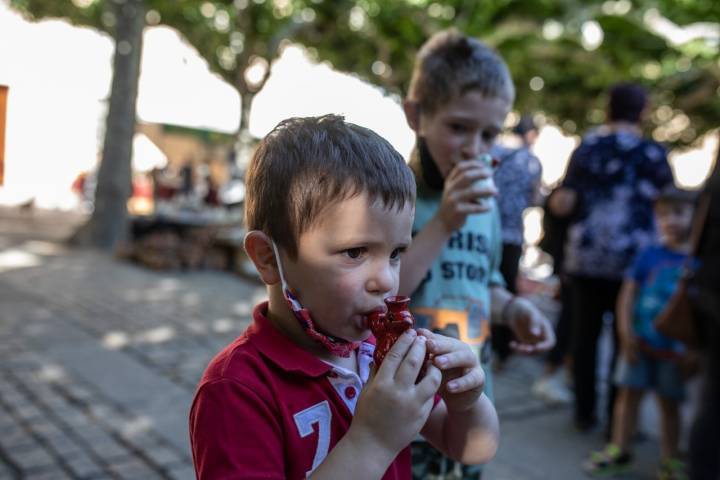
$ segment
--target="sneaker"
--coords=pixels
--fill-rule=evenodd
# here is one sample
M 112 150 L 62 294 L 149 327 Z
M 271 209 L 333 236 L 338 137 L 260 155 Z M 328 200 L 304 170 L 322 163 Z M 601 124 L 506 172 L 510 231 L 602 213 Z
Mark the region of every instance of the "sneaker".
M 592 452 L 589 458 L 583 464 L 583 470 L 590 475 L 596 477 L 610 477 L 623 475 L 630 472 L 632 457 L 628 452 L 622 452 L 618 446 L 613 444 L 608 444 L 602 451 Z
M 531 389 L 532 394 L 548 403 L 552 405 L 564 404 L 568 404 L 572 402 L 573 398 L 572 394 L 566 386 L 560 376 L 556 375 L 552 375 L 550 376 L 544 376 L 535 381 Z
M 686 464 L 681 460 L 673 458 L 669 458 L 662 460 L 658 474 L 658 480 L 688 480 L 689 478 L 687 473 Z

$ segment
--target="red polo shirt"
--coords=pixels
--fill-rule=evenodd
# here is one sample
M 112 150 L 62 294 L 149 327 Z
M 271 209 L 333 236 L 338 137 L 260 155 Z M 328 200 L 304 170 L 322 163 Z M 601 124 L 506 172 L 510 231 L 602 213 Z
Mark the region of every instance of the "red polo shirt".
M 266 318 L 267 303 L 261 303 L 253 312 L 253 322 L 244 333 L 217 355 L 209 364 L 198 387 L 190 412 L 190 431 L 192 454 L 198 479 L 303 479 L 318 466 L 350 427 L 358 394 L 368 376 L 374 345 L 362 342 L 358 355 L 358 374 L 329 365 L 298 346 L 278 331 Z M 383 480 L 411 478 L 410 448 L 403 449 L 383 476 Z

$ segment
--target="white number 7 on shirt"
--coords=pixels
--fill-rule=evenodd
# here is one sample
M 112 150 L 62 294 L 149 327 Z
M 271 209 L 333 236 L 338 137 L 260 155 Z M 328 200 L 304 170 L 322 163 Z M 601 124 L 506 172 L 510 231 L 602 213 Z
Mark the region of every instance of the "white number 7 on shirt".
M 305 474 L 309 476 L 320 464 L 326 457 L 329 449 L 330 437 L 330 428 L 332 415 L 329 405 L 327 401 L 323 401 L 293 415 L 294 420 L 298 429 L 300 436 L 304 438 L 313 433 L 313 424 L 318 423 L 318 443 L 314 457 L 311 470 Z

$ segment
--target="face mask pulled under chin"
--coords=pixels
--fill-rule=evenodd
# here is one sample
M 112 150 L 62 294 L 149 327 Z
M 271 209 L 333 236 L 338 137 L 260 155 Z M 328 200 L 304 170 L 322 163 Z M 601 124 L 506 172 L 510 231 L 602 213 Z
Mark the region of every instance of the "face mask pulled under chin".
M 359 342 L 352 342 L 320 332 L 316 327 L 309 310 L 303 307 L 294 295 L 286 282 L 278 249 L 274 241 L 271 240 L 275 258 L 277 263 L 282 286 L 283 295 L 290 309 L 295 317 L 298 321 L 306 335 L 326 349 L 332 355 L 346 358 L 350 356 L 353 350 L 359 348 Z

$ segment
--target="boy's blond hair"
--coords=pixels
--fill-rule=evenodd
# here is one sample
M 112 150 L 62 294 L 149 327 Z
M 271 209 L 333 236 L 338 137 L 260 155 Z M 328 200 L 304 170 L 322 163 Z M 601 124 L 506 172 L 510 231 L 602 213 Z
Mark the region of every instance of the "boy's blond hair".
M 436 34 L 426 41 L 417 54 L 407 99 L 418 102 L 422 113 L 432 115 L 441 107 L 471 90 L 480 92 L 483 96 L 491 98 L 501 97 L 512 104 L 515 96 L 515 90 L 509 70 L 505 62 L 496 52 L 479 40 L 464 35 L 453 28 Z
M 345 121 L 341 115 L 326 115 L 321 117 L 291 118 L 283 121 L 261 141 L 252 158 L 246 177 L 245 221 L 248 229 L 264 231 L 293 259 L 297 258 L 297 242 L 301 234 L 320 221 L 325 208 L 366 192 L 371 203 L 378 200 L 387 208 L 402 209 L 406 204 L 415 205 L 415 181 L 412 173 L 402 157 L 389 142 L 370 130 Z

